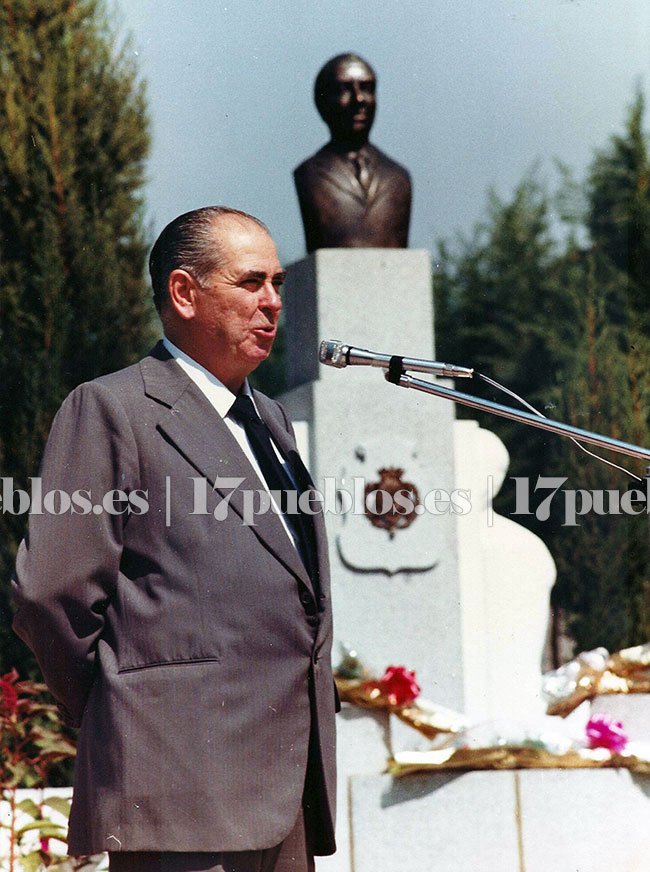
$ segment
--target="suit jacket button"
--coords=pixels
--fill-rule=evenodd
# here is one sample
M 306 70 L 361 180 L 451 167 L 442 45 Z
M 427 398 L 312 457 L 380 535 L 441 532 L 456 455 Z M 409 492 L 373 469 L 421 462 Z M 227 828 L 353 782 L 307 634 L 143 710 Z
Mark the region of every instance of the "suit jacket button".
M 306 606 L 310 605 L 312 602 L 312 597 L 307 591 L 303 591 L 300 595 L 300 600 L 303 605 Z

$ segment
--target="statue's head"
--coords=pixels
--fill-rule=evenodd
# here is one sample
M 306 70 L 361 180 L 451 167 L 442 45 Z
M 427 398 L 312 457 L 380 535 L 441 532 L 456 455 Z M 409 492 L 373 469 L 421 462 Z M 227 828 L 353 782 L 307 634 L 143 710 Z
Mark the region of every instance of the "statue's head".
M 357 55 L 349 53 L 338 55 L 329 60 L 318 73 L 315 83 L 314 92 L 315 103 L 321 116 L 329 128 L 333 141 L 357 148 L 367 141 L 374 118 L 376 106 L 375 90 L 376 86 L 376 76 L 369 64 Z

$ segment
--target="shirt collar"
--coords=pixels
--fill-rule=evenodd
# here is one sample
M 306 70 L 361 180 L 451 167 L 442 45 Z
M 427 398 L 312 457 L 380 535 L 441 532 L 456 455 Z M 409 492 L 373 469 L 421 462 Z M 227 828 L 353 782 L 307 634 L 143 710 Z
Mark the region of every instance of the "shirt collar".
M 223 419 L 227 416 L 235 400 L 235 395 L 214 375 L 175 345 L 165 335 L 162 340 L 164 346 L 185 372 L 207 398 L 218 413 Z M 246 378 L 242 387 L 242 394 L 249 396 L 255 406 L 250 387 Z
M 352 161 L 358 157 L 362 157 L 369 166 L 374 164 L 374 147 L 367 141 L 357 149 L 353 149 L 346 145 L 330 141 L 323 149 L 335 153 L 341 157 Z

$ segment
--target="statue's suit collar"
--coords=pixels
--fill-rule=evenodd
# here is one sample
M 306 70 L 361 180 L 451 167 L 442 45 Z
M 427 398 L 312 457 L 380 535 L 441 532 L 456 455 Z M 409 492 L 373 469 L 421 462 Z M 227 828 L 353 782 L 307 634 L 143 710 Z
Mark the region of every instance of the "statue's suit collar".
M 381 152 L 369 143 L 364 144 L 359 150 L 353 151 L 334 142 L 330 142 L 317 153 L 319 173 L 332 185 L 348 196 L 352 196 L 364 204 L 371 201 L 377 196 L 381 175 L 379 171 L 381 163 Z M 362 186 L 356 174 L 354 160 L 355 155 L 361 155 L 366 163 L 370 176 L 370 182 L 367 190 Z

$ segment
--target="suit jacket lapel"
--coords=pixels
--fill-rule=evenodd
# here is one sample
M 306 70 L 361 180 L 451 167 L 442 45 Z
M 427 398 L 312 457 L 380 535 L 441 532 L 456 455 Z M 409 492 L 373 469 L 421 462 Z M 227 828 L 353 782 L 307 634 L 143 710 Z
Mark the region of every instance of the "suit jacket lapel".
M 253 468 L 225 423 L 199 389 L 171 357 L 160 343 L 141 363 L 145 394 L 162 404 L 158 427 L 164 436 L 209 483 L 222 498 L 229 498 L 229 505 L 245 524 L 244 490 L 258 491 L 262 485 Z M 261 514 L 256 514 L 251 529 L 264 546 L 269 550 L 295 575 L 311 589 L 311 583 L 307 573 L 279 518 L 272 510 Z M 214 486 L 216 479 L 232 478 L 241 480 L 237 487 Z
M 331 157 L 328 153 L 319 164 L 318 170 L 322 178 L 331 186 L 337 189 L 345 196 L 354 198 L 361 203 L 365 202 L 367 194 L 357 178 L 352 163 L 347 157 L 337 154 L 335 156 L 335 165 L 331 166 Z
M 254 397 L 259 413 L 266 424 L 274 440 L 286 458 L 290 460 L 293 469 L 297 476 L 297 483 L 300 491 L 316 491 L 313 481 L 298 452 L 295 442 L 288 432 L 271 412 L 271 408 L 275 413 L 276 406 L 270 407 L 266 398 L 255 390 Z M 329 562 L 324 514 L 321 509 L 313 515 L 319 571 L 321 582 L 329 578 Z
M 365 154 L 370 180 L 366 196 L 369 202 L 374 202 L 379 195 L 379 189 L 381 181 L 380 166 L 375 157 L 372 147 L 367 144 Z

